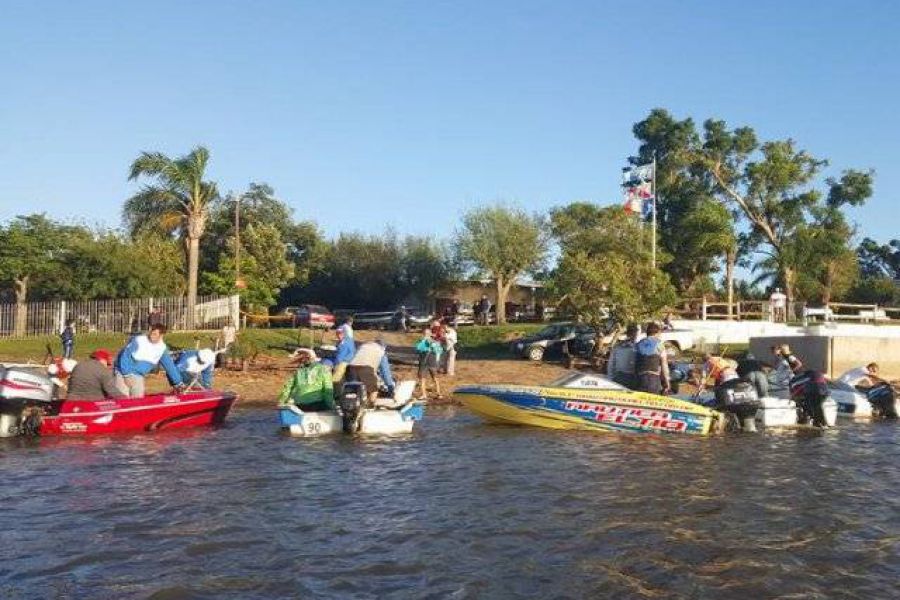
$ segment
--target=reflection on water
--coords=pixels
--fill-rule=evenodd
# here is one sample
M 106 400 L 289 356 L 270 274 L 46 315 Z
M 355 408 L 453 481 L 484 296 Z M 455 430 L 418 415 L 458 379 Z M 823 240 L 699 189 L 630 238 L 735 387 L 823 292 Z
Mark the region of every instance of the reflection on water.
M 0 598 L 267 598 L 290 597 L 377 598 L 627 597 L 670 598 L 894 598 L 900 569 L 900 471 L 896 467 L 900 434 L 893 424 L 847 424 L 838 431 L 734 436 L 708 439 L 615 435 L 487 426 L 460 409 L 432 410 L 417 433 L 401 438 L 297 440 L 277 435 L 272 410 L 236 410 L 227 428 L 116 438 L 13 440 L 0 444 L 3 483 L 0 493 L 6 523 L 0 530 Z

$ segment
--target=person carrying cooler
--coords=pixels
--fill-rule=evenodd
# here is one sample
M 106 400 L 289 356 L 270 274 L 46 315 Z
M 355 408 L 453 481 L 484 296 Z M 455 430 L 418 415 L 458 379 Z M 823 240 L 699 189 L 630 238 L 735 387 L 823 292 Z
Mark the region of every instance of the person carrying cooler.
M 165 325 L 158 323 L 151 326 L 148 334 L 134 336 L 118 354 L 115 361 L 116 382 L 120 389 L 127 390 L 130 397 L 143 397 L 145 393 L 145 377 L 155 366 L 159 365 L 164 369 L 170 384 L 178 389 L 182 389 L 184 384 L 180 373 L 173 360 L 163 339 L 166 329 Z
M 308 348 L 300 348 L 292 354 L 292 360 L 298 364 L 298 369 L 288 380 L 283 387 L 278 399 L 279 406 L 295 405 L 301 410 L 308 412 L 315 412 L 335 409 L 332 376 L 328 368 L 319 361 L 317 356 L 313 350 Z

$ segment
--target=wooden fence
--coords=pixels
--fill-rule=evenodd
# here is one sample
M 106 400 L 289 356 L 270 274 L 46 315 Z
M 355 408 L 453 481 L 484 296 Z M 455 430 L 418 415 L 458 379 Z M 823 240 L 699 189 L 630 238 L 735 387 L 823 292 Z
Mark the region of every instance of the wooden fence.
M 78 333 L 102 332 L 125 333 L 145 329 L 151 320 L 165 324 L 169 330 L 186 330 L 188 323 L 188 312 L 187 299 L 183 297 L 166 298 L 118 299 L 108 300 L 30 302 L 20 306 L 14 303 L 0 305 L 0 336 L 21 337 L 57 334 L 68 320 L 72 320 Z M 222 297 L 216 296 L 198 296 L 194 311 L 193 329 L 198 330 L 220 329 L 230 320 L 237 327 L 239 322 L 239 298 L 235 295 Z

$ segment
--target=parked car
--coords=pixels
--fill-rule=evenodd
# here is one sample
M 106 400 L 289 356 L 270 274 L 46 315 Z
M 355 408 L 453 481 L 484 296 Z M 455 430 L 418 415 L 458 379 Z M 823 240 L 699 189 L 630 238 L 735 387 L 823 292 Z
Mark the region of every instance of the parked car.
M 568 343 L 568 352 L 580 356 L 589 356 L 595 343 L 596 333 L 594 328 L 584 324 L 572 323 L 555 323 L 544 328 L 534 334 L 510 342 L 510 348 L 513 353 L 533 361 L 539 361 L 550 358 L 561 358 L 566 352 L 566 347 Z
M 306 304 L 294 307 L 287 307 L 283 310 L 283 314 L 292 316 L 291 325 L 294 327 L 299 327 L 322 328 L 326 329 L 333 328 L 335 324 L 335 317 L 326 307 L 319 305 Z
M 359 312 L 354 314 L 354 328 L 361 329 L 396 330 L 401 329 L 401 325 L 400 310 L 388 311 Z M 433 317 L 429 314 L 413 309 L 407 309 L 407 329 L 420 329 L 430 324 Z

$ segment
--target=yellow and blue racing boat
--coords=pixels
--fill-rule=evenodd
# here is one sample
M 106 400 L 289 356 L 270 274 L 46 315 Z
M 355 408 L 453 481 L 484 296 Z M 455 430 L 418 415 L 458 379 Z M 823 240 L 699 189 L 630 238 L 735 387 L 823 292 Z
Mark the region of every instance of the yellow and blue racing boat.
M 454 393 L 468 409 L 491 422 L 505 424 L 526 425 L 558 429 L 587 429 L 605 431 L 667 433 L 705 435 L 718 430 L 723 422 L 722 414 L 712 409 L 680 399 L 629 390 L 603 377 L 577 373 L 545 386 L 503 385 L 470 385 L 457 388 Z

